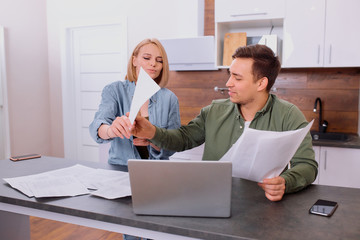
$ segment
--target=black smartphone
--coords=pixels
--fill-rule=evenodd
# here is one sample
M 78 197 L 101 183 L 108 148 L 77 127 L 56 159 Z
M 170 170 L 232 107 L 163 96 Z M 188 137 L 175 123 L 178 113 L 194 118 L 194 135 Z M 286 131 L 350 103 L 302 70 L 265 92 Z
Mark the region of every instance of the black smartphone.
M 15 161 L 25 160 L 30 159 L 39 158 L 42 156 L 39 154 L 29 154 L 25 155 L 17 156 L 10 157 L 10 160 Z
M 338 204 L 337 202 L 325 200 L 320 199 L 318 200 L 317 200 L 315 204 L 311 207 L 309 211 L 311 214 L 315 214 L 323 216 L 330 217 L 335 211 L 338 206 Z

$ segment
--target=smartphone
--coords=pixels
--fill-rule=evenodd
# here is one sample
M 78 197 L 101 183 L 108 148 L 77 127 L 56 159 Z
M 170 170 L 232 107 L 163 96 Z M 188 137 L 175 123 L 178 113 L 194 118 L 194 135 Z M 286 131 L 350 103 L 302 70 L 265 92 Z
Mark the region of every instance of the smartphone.
M 317 200 L 315 204 L 311 207 L 309 211 L 311 214 L 315 214 L 323 216 L 330 217 L 335 211 L 338 206 L 337 202 L 325 200 L 320 199 L 318 200 Z
M 25 155 L 17 156 L 10 157 L 10 160 L 15 161 L 27 160 L 28 159 L 40 158 L 42 156 L 39 154 L 29 154 Z

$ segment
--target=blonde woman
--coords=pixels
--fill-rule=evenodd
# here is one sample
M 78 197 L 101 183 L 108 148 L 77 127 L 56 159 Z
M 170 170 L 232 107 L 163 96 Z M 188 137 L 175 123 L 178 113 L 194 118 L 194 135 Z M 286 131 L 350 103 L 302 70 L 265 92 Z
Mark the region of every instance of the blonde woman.
M 89 128 L 92 138 L 98 143 L 104 143 L 111 142 L 108 163 L 118 165 L 127 165 L 128 159 L 168 159 L 174 152 L 161 149 L 151 144 L 145 139 L 129 137 L 130 139 L 125 138 L 121 133 L 122 123 L 126 117 L 126 113 L 130 111 L 130 107 L 135 88 L 138 74 L 141 66 L 148 74 L 161 88 L 158 92 L 151 97 L 140 109 L 140 115 L 148 118 L 151 123 L 162 128 L 173 129 L 180 127 L 180 119 L 178 99 L 175 94 L 164 87 L 167 85 L 169 74 L 169 66 L 166 53 L 161 43 L 156 39 L 145 39 L 136 46 L 128 63 L 127 74 L 124 81 L 117 81 L 106 86 L 103 90 L 101 103 L 92 123 Z

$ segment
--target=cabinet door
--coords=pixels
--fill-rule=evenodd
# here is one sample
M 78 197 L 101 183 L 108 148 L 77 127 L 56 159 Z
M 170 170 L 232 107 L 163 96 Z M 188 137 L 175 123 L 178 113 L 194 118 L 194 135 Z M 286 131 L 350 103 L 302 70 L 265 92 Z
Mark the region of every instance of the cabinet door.
M 319 166 L 320 166 L 320 151 L 321 147 L 317 146 L 313 146 L 313 149 L 315 153 L 315 160 L 317 161 L 318 165 Z M 315 184 L 319 184 L 319 168 L 318 169 L 318 173 L 317 177 L 313 183 Z
M 286 2 L 286 9 L 285 7 L 286 14 L 284 24 L 283 57 L 283 67 L 323 67 L 323 54 L 324 50 L 323 46 L 324 42 L 325 6 L 325 0 L 319 0 L 315 1 L 311 0 L 292 0 Z
M 256 20 L 266 19 L 283 18 L 284 16 L 285 0 L 254 0 L 250 1 L 246 0 L 215 0 L 215 22 L 229 22 L 233 21 Z
M 349 0 L 345 1 L 341 0 L 327 0 L 326 4 L 326 21 L 325 50 L 324 65 L 328 67 L 347 67 L 360 66 L 360 32 L 358 29 L 358 24 L 360 21 L 360 16 L 359 12 L 360 8 L 360 0 Z
M 327 147 L 321 147 L 320 155 L 319 178 L 319 184 L 326 185 L 348 187 L 360 188 L 360 177 L 359 173 L 360 169 L 360 149 L 339 148 Z

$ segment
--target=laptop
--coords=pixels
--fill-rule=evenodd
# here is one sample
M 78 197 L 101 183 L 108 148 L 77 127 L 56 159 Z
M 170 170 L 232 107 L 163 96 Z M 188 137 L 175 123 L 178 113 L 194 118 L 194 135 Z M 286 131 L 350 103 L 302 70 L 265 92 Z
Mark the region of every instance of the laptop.
M 232 162 L 206 161 L 187 161 L 147 160 L 129 159 L 128 166 L 132 195 L 132 203 L 134 213 L 140 215 L 186 216 L 199 217 L 230 217 L 231 213 Z

